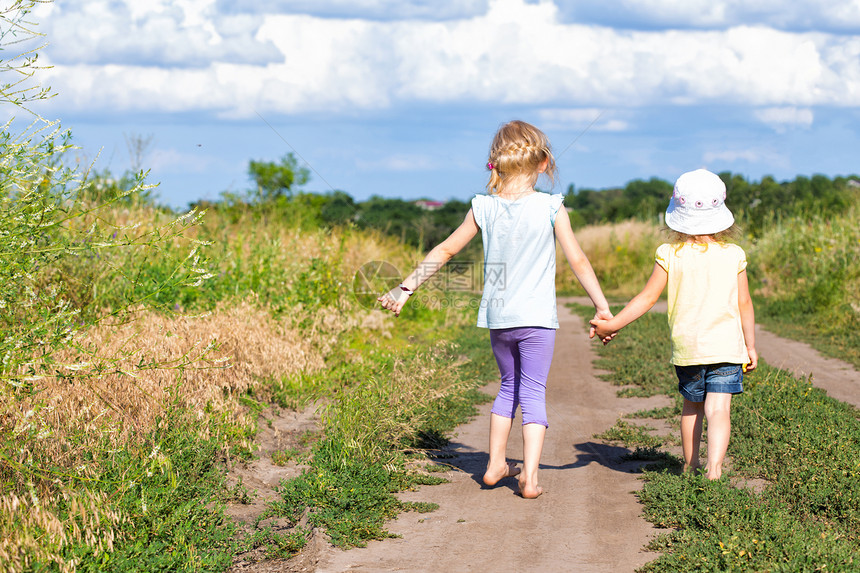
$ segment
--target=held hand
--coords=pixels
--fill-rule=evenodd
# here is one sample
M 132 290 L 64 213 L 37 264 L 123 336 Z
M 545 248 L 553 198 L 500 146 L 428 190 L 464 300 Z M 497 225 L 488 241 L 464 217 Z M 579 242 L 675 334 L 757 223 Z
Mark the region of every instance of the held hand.
M 602 319 L 596 316 L 595 318 L 590 321 L 591 326 L 589 334 L 590 339 L 596 336 L 602 341 L 604 345 L 608 344 L 617 334 L 618 331 L 608 327 L 608 320 Z
M 393 311 L 395 316 L 399 316 L 402 309 L 409 297 L 409 295 L 398 286 L 376 299 L 385 309 Z
M 596 334 L 605 345 L 609 343 L 617 334 L 617 331 L 612 331 L 606 327 L 606 322 L 613 318 L 613 314 L 607 309 L 605 310 L 597 310 L 597 311 L 594 317 L 590 322 L 591 326 L 589 332 L 589 338 L 593 338 Z M 597 328 L 602 322 L 602 331 Z
M 602 311 L 598 309 L 595 314 L 594 319 L 599 320 L 609 320 L 613 318 L 612 312 L 607 309 Z

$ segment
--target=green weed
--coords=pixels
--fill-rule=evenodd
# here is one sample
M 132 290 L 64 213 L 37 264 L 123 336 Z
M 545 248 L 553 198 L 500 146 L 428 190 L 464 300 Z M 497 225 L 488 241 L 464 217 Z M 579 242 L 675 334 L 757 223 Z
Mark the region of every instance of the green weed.
M 674 529 L 654 539 L 646 548 L 663 553 L 660 557 L 641 568 L 642 572 L 743 571 L 772 571 L 785 573 L 800 571 L 853 571 L 858 567 L 857 546 L 825 523 L 800 516 L 781 505 L 780 501 L 766 493 L 758 496 L 748 490 L 735 488 L 724 482 L 710 482 L 702 476 L 649 471 L 646 475 L 646 484 L 639 496 L 645 507 L 645 517 L 657 526 Z
M 662 419 L 677 418 L 681 413 L 682 399 L 679 394 L 674 405 L 662 407 L 656 407 L 649 410 L 640 410 L 627 415 L 626 417 L 633 418 L 647 418 Z
M 272 464 L 279 466 L 285 466 L 288 462 L 297 458 L 301 455 L 300 451 L 294 448 L 290 448 L 282 450 L 278 450 L 272 453 Z
M 621 456 L 621 461 L 646 461 L 651 463 L 645 465 L 642 469 L 645 471 L 660 472 L 667 471 L 674 473 L 680 473 L 683 468 L 683 460 L 667 452 L 656 449 L 660 446 L 637 446 L 633 452 Z
M 653 459 L 657 464 L 645 468 L 645 485 L 638 495 L 645 506 L 645 517 L 657 526 L 674 529 L 650 542 L 648 549 L 662 553 L 660 557 L 643 567 L 640 571 L 852 571 L 858 569 L 860 518 L 860 418 L 856 409 L 833 399 L 809 383 L 760 362 L 759 368 L 744 378 L 745 392 L 732 400 L 732 436 L 728 453 L 731 471 L 714 483 L 698 475 L 680 474 L 680 460 L 645 442 L 654 437 L 622 420 L 602 437 L 640 446 L 628 459 Z M 664 368 L 669 354 L 665 316 L 631 323 L 608 347 L 599 347 L 603 366 L 614 369 L 609 378 L 618 383 L 648 384 L 653 390 L 676 394 L 674 381 L 654 385 L 633 371 L 654 372 Z M 732 485 L 752 479 L 765 480 L 766 485 L 760 493 Z M 637 414 L 677 415 L 676 406 Z M 612 347 L 623 337 L 637 341 L 635 345 Z
M 366 356 L 360 371 L 365 377 L 348 385 L 339 378 L 346 370 L 335 368 L 331 371 L 338 398 L 324 413 L 324 435 L 314 446 L 309 469 L 300 477 L 283 483 L 280 491 L 282 499 L 270 505 L 267 515 L 288 519 L 296 525 L 304 516 L 309 526 L 323 528 L 336 546 L 363 546 L 368 540 L 388 537 L 384 522 L 404 511 L 433 511 L 434 504 L 402 502 L 394 496 L 396 492 L 422 485 L 442 484 L 446 479 L 409 469 L 408 461 L 416 450 L 444 445 L 446 433 L 475 413 L 474 404 L 487 398 L 476 389 L 492 375 L 494 367 L 485 357 L 490 354 L 484 332 L 471 327 L 449 329 L 458 345 L 438 344 L 425 351 L 421 346 Z M 316 386 L 326 386 L 321 378 Z M 423 329 L 422 319 L 416 324 Z
M 449 466 L 437 464 L 429 464 L 424 467 L 424 470 L 431 473 L 446 472 L 451 469 Z
M 238 552 L 242 553 L 249 552 L 259 547 L 265 548 L 265 556 L 269 559 L 288 559 L 298 554 L 307 543 L 311 533 L 305 527 L 297 526 L 284 533 L 277 532 L 269 525 L 258 529 L 243 538 L 239 543 Z
M 606 431 L 593 437 L 608 441 L 622 442 L 626 445 L 633 446 L 658 447 L 664 443 L 663 439 L 650 433 L 654 431 L 653 427 L 639 425 L 629 423 L 623 420 L 618 420 L 615 425 Z
M 757 319 L 777 333 L 811 343 L 824 353 L 860 366 L 860 264 L 860 229 L 856 223 L 860 214 L 860 206 L 856 205 L 840 213 L 784 221 L 770 230 L 756 242 L 750 256 L 752 264 L 751 276 L 755 287 Z
M 123 517 L 116 529 L 116 539 L 112 551 L 96 550 L 84 544 L 68 546 L 65 559 L 78 561 L 77 571 L 175 571 L 179 570 L 222 571 L 230 565 L 235 548 L 233 524 L 222 515 L 225 490 L 225 469 L 218 463 L 220 446 L 216 441 L 198 439 L 186 421 L 175 415 L 163 420 L 155 431 L 135 450 L 103 453 L 97 464 L 101 471 L 95 480 L 82 482 L 78 485 L 107 493 L 110 506 Z

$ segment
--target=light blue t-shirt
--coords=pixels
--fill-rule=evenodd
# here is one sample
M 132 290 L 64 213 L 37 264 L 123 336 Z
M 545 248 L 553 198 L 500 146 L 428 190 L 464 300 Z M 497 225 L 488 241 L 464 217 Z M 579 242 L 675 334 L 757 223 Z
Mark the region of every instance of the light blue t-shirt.
M 484 288 L 476 326 L 493 329 L 520 327 L 533 327 L 558 328 L 555 286 L 556 259 L 554 226 L 555 218 L 563 202 L 562 194 L 551 195 L 539 191 L 513 201 L 493 195 L 476 195 L 471 202 L 474 218 L 482 233 L 484 256 Z

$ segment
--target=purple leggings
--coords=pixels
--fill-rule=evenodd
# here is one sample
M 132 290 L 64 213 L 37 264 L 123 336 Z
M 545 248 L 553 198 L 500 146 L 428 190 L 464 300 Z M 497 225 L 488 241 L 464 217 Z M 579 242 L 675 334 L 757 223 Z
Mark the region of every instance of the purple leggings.
M 521 406 L 523 425 L 533 423 L 548 427 L 546 412 L 546 383 L 552 360 L 556 330 L 548 328 L 521 327 L 490 330 L 491 345 L 501 374 L 501 386 L 493 405 L 492 412 L 503 417 L 514 418 L 517 406 Z

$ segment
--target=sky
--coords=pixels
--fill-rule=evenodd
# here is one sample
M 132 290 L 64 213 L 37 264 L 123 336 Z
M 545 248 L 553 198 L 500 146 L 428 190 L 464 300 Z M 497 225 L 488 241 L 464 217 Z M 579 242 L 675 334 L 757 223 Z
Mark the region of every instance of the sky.
M 52 66 L 36 77 L 58 94 L 33 109 L 71 129 L 79 159 L 119 175 L 136 163 L 127 142 L 148 141 L 140 160 L 162 203 L 181 208 L 196 200 L 217 200 L 224 191 L 240 193 L 250 188 L 248 161 L 275 161 L 292 151 L 312 173 L 306 192 L 345 191 L 361 202 L 371 196 L 464 200 L 484 190 L 488 147 L 498 126 L 511 119 L 522 119 L 542 128 L 551 140 L 560 171 L 555 190 L 620 187 L 632 179 L 656 177 L 672 181 L 685 171 L 700 168 L 738 173 L 754 181 L 769 174 L 781 181 L 803 174 L 847 175 L 860 173 L 860 0 L 243 0 L 58 0 L 37 6 L 32 16 L 47 43 L 39 62 Z

